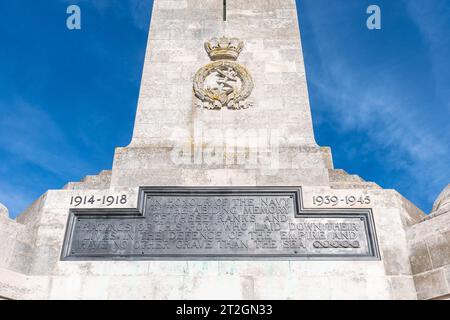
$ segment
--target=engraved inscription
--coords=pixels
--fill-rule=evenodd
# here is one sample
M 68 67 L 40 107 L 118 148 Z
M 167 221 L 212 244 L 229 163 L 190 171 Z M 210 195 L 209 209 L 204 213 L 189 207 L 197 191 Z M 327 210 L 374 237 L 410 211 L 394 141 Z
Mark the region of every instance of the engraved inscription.
M 93 206 L 98 205 L 104 205 L 108 207 L 114 205 L 124 205 L 128 203 L 128 197 L 125 193 L 120 195 L 105 195 L 101 196 L 91 195 L 82 195 L 72 196 L 70 199 L 70 206 L 77 207 L 81 205 L 89 205 Z
M 279 192 L 243 191 L 239 193 L 226 189 L 221 192 L 189 192 L 176 194 L 156 192 L 143 193 L 142 215 L 108 214 L 101 215 L 82 212 L 73 214 L 68 242 L 66 247 L 65 258 L 87 257 L 100 258 L 137 258 L 204 257 L 208 258 L 271 257 L 362 257 L 376 257 L 373 235 L 370 229 L 370 215 L 360 212 L 342 214 L 314 213 L 300 212 L 301 200 L 296 192 Z

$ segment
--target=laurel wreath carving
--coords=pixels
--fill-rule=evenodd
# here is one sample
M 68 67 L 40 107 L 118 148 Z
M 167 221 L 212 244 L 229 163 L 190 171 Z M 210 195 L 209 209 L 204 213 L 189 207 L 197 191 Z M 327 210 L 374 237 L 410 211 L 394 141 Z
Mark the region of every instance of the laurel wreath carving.
M 245 101 L 250 95 L 254 86 L 253 80 L 246 68 L 232 61 L 220 60 L 208 64 L 201 68 L 196 74 L 194 78 L 194 87 L 193 87 L 195 95 L 199 100 L 198 105 L 203 106 L 209 109 L 221 109 L 223 106 L 231 109 L 239 109 L 248 108 L 251 103 Z M 208 76 L 214 72 L 218 72 L 223 74 L 223 71 L 228 69 L 234 71 L 241 81 L 242 85 L 239 91 L 234 89 L 229 92 L 231 93 L 218 95 L 212 91 L 204 88 L 205 81 Z

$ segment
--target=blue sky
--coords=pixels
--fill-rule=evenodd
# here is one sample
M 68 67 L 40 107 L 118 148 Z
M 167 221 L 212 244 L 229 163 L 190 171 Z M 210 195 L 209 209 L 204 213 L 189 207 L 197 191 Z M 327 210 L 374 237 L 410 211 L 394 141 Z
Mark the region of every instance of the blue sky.
M 320 145 L 331 146 L 336 167 L 357 174 L 386 188 L 394 188 L 428 213 L 437 194 L 450 182 L 450 59 L 450 2 L 446 0 L 301 0 L 298 4 L 304 51 L 316 138 Z M 148 0 L 11 0 L 0 3 L 0 201 L 7 206 L 13 218 L 48 189 L 59 189 L 69 181 L 77 181 L 87 175 L 111 168 L 114 148 L 130 142 L 138 95 L 152 3 Z M 82 31 L 70 31 L 65 27 L 66 9 L 69 4 L 78 4 L 82 10 Z M 382 30 L 370 31 L 366 28 L 366 8 L 372 3 L 382 8 Z

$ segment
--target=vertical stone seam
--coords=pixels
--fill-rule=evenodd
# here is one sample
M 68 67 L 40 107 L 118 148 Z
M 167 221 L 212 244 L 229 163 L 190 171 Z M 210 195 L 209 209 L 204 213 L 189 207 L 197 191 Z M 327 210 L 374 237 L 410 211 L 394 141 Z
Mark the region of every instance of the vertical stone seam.
M 433 261 L 429 247 L 428 242 L 426 239 L 424 239 L 425 245 L 427 249 L 428 258 L 429 258 L 431 265 L 431 269 L 430 271 L 434 269 L 435 269 Z

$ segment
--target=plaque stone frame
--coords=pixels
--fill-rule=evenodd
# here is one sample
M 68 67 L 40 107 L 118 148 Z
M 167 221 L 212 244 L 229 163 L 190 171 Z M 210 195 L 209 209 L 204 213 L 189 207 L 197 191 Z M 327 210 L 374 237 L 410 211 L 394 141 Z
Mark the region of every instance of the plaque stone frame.
M 301 187 L 285 187 L 276 186 L 272 187 L 139 187 L 138 209 L 118 209 L 114 208 L 88 209 L 71 208 L 69 214 L 61 256 L 62 261 L 148 261 L 157 260 L 164 261 L 179 260 L 196 261 L 201 260 L 206 261 L 211 260 L 220 261 L 239 260 L 243 261 L 264 260 L 323 260 L 338 261 L 343 260 L 358 261 L 381 260 L 373 216 L 372 208 L 336 208 L 304 209 L 303 204 L 303 195 Z M 199 253 L 191 254 L 181 253 L 177 254 L 151 253 L 140 254 L 123 252 L 115 253 L 95 253 L 89 254 L 77 253 L 73 246 L 75 229 L 77 224 L 86 219 L 101 219 L 108 221 L 119 219 L 144 219 L 148 213 L 146 209 L 147 200 L 153 196 L 164 196 L 177 197 L 187 196 L 194 197 L 198 196 L 207 197 L 213 196 L 217 197 L 224 196 L 251 196 L 255 197 L 270 196 L 286 196 L 293 198 L 294 208 L 294 218 L 313 219 L 358 219 L 364 223 L 364 230 L 367 243 L 367 252 L 358 254 L 352 253 L 313 253 L 309 254 L 275 253 L 268 254 L 260 253 L 251 254 L 227 253 Z

